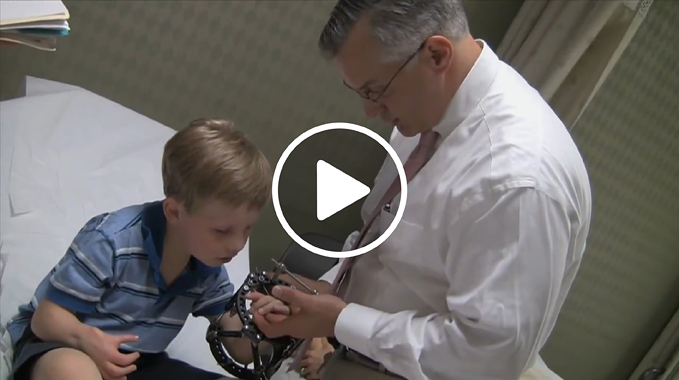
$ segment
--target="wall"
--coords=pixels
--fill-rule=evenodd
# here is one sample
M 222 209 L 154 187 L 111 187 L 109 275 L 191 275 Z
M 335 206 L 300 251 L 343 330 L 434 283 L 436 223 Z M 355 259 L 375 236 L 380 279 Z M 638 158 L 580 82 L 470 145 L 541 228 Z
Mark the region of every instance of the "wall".
M 626 380 L 679 306 L 679 121 L 679 72 L 676 67 L 679 60 L 676 38 L 679 34 L 679 7 L 672 2 L 656 0 L 637 34 L 572 133 L 585 159 L 592 182 L 594 204 L 591 234 L 582 268 L 543 356 L 552 367 L 567 380 Z
M 219 116 L 233 119 L 256 141 L 274 166 L 283 151 L 292 140 L 311 127 L 333 121 L 353 122 L 371 128 L 386 138 L 390 131 L 388 127 L 366 119 L 362 113 L 360 98 L 346 89 L 333 65 L 321 59 L 316 47 L 317 37 L 335 1 L 178 1 L 160 2 L 63 0 L 71 14 L 72 34 L 60 41 L 56 52 L 49 53 L 21 48 L 0 50 L 0 100 L 16 96 L 22 76 L 32 75 L 82 86 L 175 129 L 182 128 L 190 119 L 200 116 Z M 316 149 L 343 163 L 343 168 L 365 183 L 370 183 L 384 156 L 384 152 L 351 140 L 333 141 L 330 135 L 316 140 Z M 473 32 L 496 47 L 520 6 L 521 1 L 466 1 Z M 269 207 L 254 230 L 251 242 L 253 267 L 269 268 L 271 257 L 278 257 L 291 240 L 284 232 L 274 214 L 273 207 Z M 359 225 L 357 205 L 320 231 L 340 240 Z M 281 196 L 306 200 L 295 205 L 299 214 L 316 214 L 312 195 L 300 193 L 294 186 L 284 186 Z M 289 175 L 306 178 L 309 173 L 292 167 Z M 336 143 L 335 148 L 328 149 L 331 143 Z

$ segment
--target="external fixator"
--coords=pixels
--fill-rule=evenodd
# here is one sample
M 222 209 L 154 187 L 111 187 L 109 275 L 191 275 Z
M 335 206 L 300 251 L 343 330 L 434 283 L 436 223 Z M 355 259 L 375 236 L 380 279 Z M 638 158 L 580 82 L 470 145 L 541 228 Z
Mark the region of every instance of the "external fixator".
M 271 259 L 276 265 L 271 276 L 265 271 L 256 270 L 248 275 L 244 282 L 228 303 L 223 313 L 215 320 L 210 323 L 205 337 L 218 364 L 230 374 L 240 379 L 249 380 L 269 380 L 278 370 L 283 362 L 290 357 L 304 340 L 287 336 L 272 338 L 266 337 L 256 325 L 247 307 L 247 295 L 252 292 L 257 292 L 270 295 L 275 286 L 284 286 L 296 288 L 296 286 L 281 279 L 283 272 L 302 288 L 311 294 L 318 294 L 317 290 L 311 288 L 297 276 L 289 271 L 284 263 Z M 227 354 L 222 342 L 222 338 L 244 338 L 251 340 L 253 363 L 247 366 L 235 361 Z M 221 327 L 221 319 L 227 314 L 232 317 L 238 315 L 243 327 L 239 330 L 226 330 Z

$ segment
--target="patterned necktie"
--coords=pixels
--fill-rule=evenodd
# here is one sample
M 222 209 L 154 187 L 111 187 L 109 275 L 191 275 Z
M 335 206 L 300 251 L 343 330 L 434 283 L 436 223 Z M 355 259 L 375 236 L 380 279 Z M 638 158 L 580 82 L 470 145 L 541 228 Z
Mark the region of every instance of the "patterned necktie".
M 406 182 L 409 182 L 431 158 L 435 150 L 436 143 L 440 136 L 437 132 L 432 131 L 428 131 L 421 134 L 418 144 L 412 152 L 403 167 L 406 177 Z M 376 220 L 382 209 L 385 205 L 392 201 L 395 196 L 400 192 L 400 180 L 397 176 L 380 201 L 376 206 L 351 246 L 350 251 L 360 247 L 368 231 Z M 351 268 L 357 257 L 357 255 L 344 260 L 332 284 L 333 294 L 337 294 L 344 278 Z M 306 339 L 299 348 L 296 356 L 288 371 L 293 370 L 298 370 L 302 360 L 311 343 L 311 339 Z

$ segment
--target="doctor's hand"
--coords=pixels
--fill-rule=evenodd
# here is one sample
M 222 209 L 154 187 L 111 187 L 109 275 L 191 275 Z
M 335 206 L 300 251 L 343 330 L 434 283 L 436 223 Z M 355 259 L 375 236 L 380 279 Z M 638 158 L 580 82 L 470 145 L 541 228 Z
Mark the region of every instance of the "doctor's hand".
M 293 288 L 281 286 L 275 286 L 272 292 L 273 296 L 289 305 L 291 312 L 289 316 L 277 314 L 262 315 L 254 313 L 253 318 L 255 323 L 268 338 L 276 338 L 282 336 L 291 336 L 297 338 L 330 337 L 334 335 L 334 330 L 337 319 L 342 310 L 346 307 L 346 303 L 336 296 L 325 294 L 312 295 Z

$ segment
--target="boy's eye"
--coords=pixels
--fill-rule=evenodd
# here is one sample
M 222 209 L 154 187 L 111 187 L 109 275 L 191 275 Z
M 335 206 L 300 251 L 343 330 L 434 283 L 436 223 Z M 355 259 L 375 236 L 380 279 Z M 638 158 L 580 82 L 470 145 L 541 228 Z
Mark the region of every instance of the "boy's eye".
M 218 229 L 215 230 L 215 231 L 220 234 L 227 234 L 231 231 L 228 229 L 224 230 Z

